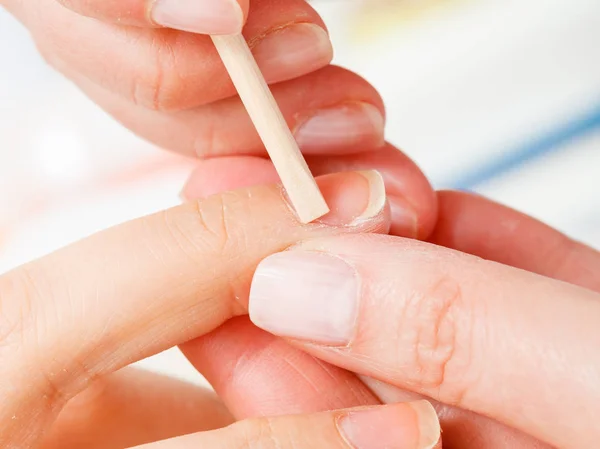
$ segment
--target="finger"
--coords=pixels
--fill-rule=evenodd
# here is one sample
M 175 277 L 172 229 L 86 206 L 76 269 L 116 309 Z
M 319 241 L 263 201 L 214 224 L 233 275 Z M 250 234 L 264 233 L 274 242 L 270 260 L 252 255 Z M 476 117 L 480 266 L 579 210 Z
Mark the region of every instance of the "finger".
M 354 374 L 320 361 L 290 345 L 282 339 L 276 338 L 252 325 L 246 316 L 231 320 L 211 333 L 181 345 L 183 353 L 213 387 L 236 419 L 306 413 L 360 406 L 376 405 L 380 402 Z
M 478 196 L 457 192 L 446 191 L 438 193 L 439 203 L 439 219 L 431 239 L 434 243 L 553 278 L 581 286 L 596 291 L 600 291 L 600 253 L 592 248 L 575 241 L 546 225 L 528 216 Z
M 47 60 L 71 79 L 78 75 L 137 104 L 153 109 L 164 110 L 178 110 L 191 108 L 235 95 L 235 90 L 210 38 L 206 36 L 167 29 L 149 29 L 128 27 L 106 23 L 82 16 L 65 8 L 54 0 L 37 0 L 23 3 L 21 16 L 33 35 L 40 50 Z M 267 81 L 274 83 L 296 78 L 328 65 L 332 58 L 331 42 L 318 15 L 304 0 L 261 0 L 253 2 L 244 34 Z
M 336 172 L 376 169 L 383 175 L 392 215 L 391 234 L 400 236 L 424 239 L 430 235 L 437 217 L 437 206 L 435 193 L 426 178 L 416 165 L 406 155 L 387 143 L 383 148 L 356 154 L 335 156 L 309 157 L 308 162 L 312 172 L 319 175 Z M 278 179 L 277 174 L 271 162 L 263 158 L 238 156 L 210 159 L 199 163 L 183 190 L 182 195 L 191 199 L 204 197 L 220 192 L 237 188 L 272 183 Z
M 352 373 L 318 360 L 284 341 L 256 328 L 243 316 L 230 321 L 208 335 L 184 344 L 181 348 L 186 356 L 211 384 L 237 420 L 257 417 L 320 412 L 334 409 L 390 403 L 407 402 L 422 399 L 420 395 L 406 392 L 374 380 L 365 378 L 361 380 Z M 466 449 L 540 449 L 548 446 L 490 419 L 453 407 L 437 403 L 435 405 L 443 429 L 445 446 Z
M 286 449 L 314 448 L 351 449 L 367 449 L 383 447 L 393 449 L 434 449 L 440 439 L 440 429 L 434 409 L 427 401 L 415 403 L 328 412 L 318 414 L 256 419 L 242 422 L 221 430 L 182 437 L 141 447 L 138 449 L 185 449 L 193 447 L 267 449 L 271 448 Z
M 394 235 L 423 239 L 430 235 L 437 218 L 437 205 L 436 196 L 429 182 L 423 173 L 414 162 L 391 144 L 387 144 L 378 151 L 369 151 L 354 155 L 343 156 L 313 157 L 308 158 L 311 167 L 315 174 L 321 174 L 345 171 L 352 171 L 362 166 L 361 170 L 370 167 L 379 171 L 384 176 L 391 212 L 392 222 L 390 233 Z
M 231 320 L 211 333 L 182 345 L 181 349 L 187 358 L 210 383 L 237 420 L 257 417 L 320 412 L 326 410 L 390 403 L 407 402 L 422 399 L 421 395 L 406 391 L 366 377 L 358 378 L 354 374 L 321 361 L 252 325 L 246 316 Z M 434 402 L 443 429 L 445 446 L 466 449 L 541 449 L 549 446 L 491 419 L 458 408 Z
M 248 10 L 248 0 L 199 0 L 195 1 L 185 0 L 111 0 L 107 1 L 93 0 L 57 0 L 64 6 L 80 14 L 97 19 L 116 23 L 120 25 L 131 25 L 145 27 L 161 26 L 203 34 L 235 34 L 241 32 Z
M 357 75 L 338 67 L 330 66 L 306 76 L 272 86 L 272 91 L 287 122 L 305 154 L 345 154 L 363 151 L 367 148 L 380 147 L 383 143 L 384 122 L 382 102 L 374 88 Z M 85 79 L 75 78 L 79 86 L 97 103 L 131 130 L 162 147 L 195 157 L 207 157 L 240 154 L 250 154 L 266 156 L 266 151 L 239 97 L 235 97 L 191 110 L 170 113 L 150 110 L 110 93 Z
M 42 431 L 62 403 L 85 388 L 91 381 L 140 359 L 213 330 L 229 318 L 243 314 L 252 271 L 260 259 L 303 238 L 344 232 L 387 231 L 389 220 L 382 179 L 375 171 L 326 176 L 319 180 L 319 185 L 333 212 L 317 223 L 301 226 L 278 186 L 260 187 L 216 196 L 118 226 L 0 277 L 3 339 L 0 396 L 3 400 L 0 419 L 7 427 L 0 435 L 0 442 L 13 444 L 16 438 L 31 440 Z
M 182 345 L 181 349 L 188 359 L 211 384 L 237 420 L 257 417 L 320 412 L 325 410 L 420 400 L 422 396 L 364 377 L 360 381 L 354 374 L 321 361 L 290 345 L 285 341 L 259 330 L 249 322 L 247 317 L 240 317 L 231 320 L 211 333 Z M 444 432 L 444 445 L 466 449 L 541 449 L 550 447 L 533 438 L 490 419 L 455 407 L 434 403 Z
M 431 245 L 386 237 L 362 236 L 358 238 L 321 239 L 304 244 L 294 250 L 272 256 L 260 264 L 253 281 L 249 312 L 254 323 L 267 330 L 285 337 L 312 342 L 302 347 L 311 353 L 342 367 L 499 420 L 558 447 L 588 447 L 600 436 L 595 433 L 596 404 L 600 398 L 597 346 L 600 342 L 597 324 L 600 319 L 600 296 L 591 291 Z M 522 404 L 513 409 L 506 404 Z
M 237 419 L 285 414 L 308 413 L 334 409 L 378 404 L 380 399 L 384 403 L 395 403 L 421 399 L 419 395 L 364 377 L 360 382 L 355 375 L 318 360 L 291 346 L 286 342 L 263 332 L 250 324 L 245 316 L 230 321 L 210 334 L 184 344 L 181 348 L 186 357 L 211 384 Z M 503 449 L 507 447 L 514 449 L 537 449 L 550 447 L 531 437 L 488 418 L 458 408 L 435 403 L 444 433 L 445 445 L 467 449 Z M 270 162 L 261 158 L 239 157 L 214 159 L 201 162 L 184 190 L 188 199 L 203 197 L 225 190 L 276 181 L 277 175 Z M 393 184 L 387 178 L 386 167 L 382 167 L 389 199 L 393 209 Z M 397 167 L 403 164 L 393 160 L 388 166 Z M 398 179 L 405 181 L 410 178 L 405 174 Z M 348 167 L 335 167 L 341 171 Z M 331 158 L 322 158 L 326 163 Z
M 138 369 L 126 368 L 96 381 L 93 385 L 71 400 L 61 412 L 57 420 L 41 443 L 41 449 L 107 449 L 129 447 L 196 432 L 217 429 L 233 423 L 232 416 L 212 391 L 168 377 Z

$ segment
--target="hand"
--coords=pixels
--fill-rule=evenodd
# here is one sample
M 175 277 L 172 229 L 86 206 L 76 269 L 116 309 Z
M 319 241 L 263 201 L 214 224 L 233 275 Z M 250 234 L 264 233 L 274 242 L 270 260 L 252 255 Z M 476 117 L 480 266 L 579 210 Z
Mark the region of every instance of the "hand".
M 254 277 L 250 298 L 250 316 L 256 325 L 289 339 L 291 343 L 324 360 L 360 374 L 384 397 L 381 381 L 493 419 L 559 448 L 593 447 L 600 437 L 596 423 L 600 398 L 600 360 L 598 356 L 600 308 L 600 254 L 565 237 L 535 221 L 480 198 L 446 191 L 439 195 L 441 216 L 431 241 L 521 268 L 517 269 L 430 244 L 383 236 L 351 236 L 327 237 L 302 243 L 261 262 Z
M 65 249 L 0 276 L 1 331 L 0 402 L 0 447 L 33 447 L 41 444 L 42 435 L 49 435 L 48 447 L 82 447 L 69 440 L 69 434 L 85 435 L 84 426 L 91 425 L 96 438 L 87 448 L 121 447 L 221 425 L 230 419 L 223 410 L 205 425 L 195 421 L 204 417 L 200 406 L 216 402 L 205 400 L 206 394 L 195 389 L 188 397 L 193 403 L 183 410 L 179 425 L 161 428 L 155 424 L 183 404 L 187 391 L 154 378 L 148 380 L 111 375 L 128 364 L 213 330 L 230 318 L 246 313 L 248 290 L 253 271 L 260 260 L 303 239 L 339 233 L 358 232 L 386 232 L 391 226 L 382 181 L 376 172 L 353 173 L 320 177 L 319 184 L 333 212 L 317 224 L 300 225 L 279 187 L 268 186 L 219 195 L 134 221 L 103 232 Z M 79 405 L 71 400 L 103 378 L 106 391 L 116 386 L 116 392 L 133 384 L 127 407 L 114 417 L 98 418 L 110 411 L 115 402 L 80 399 Z M 175 388 L 168 402 L 163 403 L 165 388 Z M 94 407 L 85 413 L 81 411 L 86 403 Z M 68 413 L 72 406 L 80 413 Z M 154 403 L 157 410 L 147 410 Z
M 195 157 L 215 157 L 240 154 L 265 156 L 265 150 L 207 34 L 235 33 L 242 29 L 265 76 L 289 124 L 306 154 L 351 154 L 378 147 L 383 143 L 384 110 L 380 97 L 368 83 L 349 71 L 329 65 L 333 52 L 324 24 L 316 12 L 303 0 L 0 0 L 30 31 L 42 54 L 49 63 L 73 81 L 91 98 L 134 132 L 162 147 Z
M 413 400 L 420 395 L 362 376 L 369 388 L 351 373 L 315 359 L 285 342 L 257 329 L 243 316 L 229 322 L 209 335 L 185 344 L 182 348 L 187 356 L 212 384 L 237 419 L 255 416 L 266 416 L 283 413 L 302 413 L 361 405 Z M 438 195 L 439 219 L 436 229 L 429 238 L 434 243 L 522 269 L 600 291 L 600 281 L 585 266 L 592 267 L 599 264 L 597 252 L 576 244 L 561 234 L 528 217 L 479 197 L 450 192 L 443 192 Z M 549 448 L 547 444 L 496 420 L 439 402 L 437 407 L 442 423 L 445 446 L 467 449 L 498 449 L 505 448 L 518 449 Z M 228 167 L 235 167 L 235 160 L 215 162 L 210 176 L 204 171 L 188 185 L 188 195 L 192 197 L 240 183 Z M 579 263 L 567 264 L 556 270 L 557 263 L 570 249 L 578 255 Z M 274 172 L 273 167 L 263 167 L 263 171 L 255 173 L 250 181 L 260 183 L 260 175 L 268 179 Z

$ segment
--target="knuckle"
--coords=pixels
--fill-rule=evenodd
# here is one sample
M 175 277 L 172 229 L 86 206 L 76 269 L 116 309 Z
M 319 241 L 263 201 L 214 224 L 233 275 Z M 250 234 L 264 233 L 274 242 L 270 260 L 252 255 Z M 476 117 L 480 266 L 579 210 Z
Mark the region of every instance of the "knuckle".
M 97 378 L 86 388 L 68 401 L 68 406 L 65 410 L 68 414 L 67 418 L 73 425 L 74 421 L 84 422 L 88 421 L 95 416 L 110 407 L 115 401 L 115 394 L 119 393 L 116 389 L 117 385 L 111 376 Z
M 40 312 L 34 310 L 34 304 L 38 303 L 42 291 L 43 277 L 39 269 L 26 265 L 0 278 L 0 304 L 2 315 L 0 319 L 0 358 L 11 361 L 1 375 L 6 379 L 11 379 L 15 386 L 14 392 L 18 396 L 26 390 L 36 389 L 38 401 L 37 405 L 45 410 L 60 402 L 63 396 L 62 391 L 47 370 L 47 365 L 43 360 L 44 351 L 40 348 L 40 343 L 43 339 L 35 322 L 40 320 L 33 315 Z M 27 381 L 27 388 L 20 388 L 24 372 L 28 372 Z
M 206 159 L 223 153 L 236 145 L 235 136 L 231 137 L 231 141 L 226 138 L 224 139 L 222 134 L 218 132 L 218 114 L 209 113 L 203 116 L 203 120 L 198 123 L 199 127 L 197 132 L 193 136 L 190 146 L 194 154 L 200 159 Z
M 20 345 L 24 338 L 24 329 L 31 313 L 32 297 L 36 295 L 36 287 L 27 269 L 20 269 L 9 273 L 0 277 L 0 343 L 3 350 Z
M 56 273 L 50 273 L 46 265 L 39 263 L 34 263 L 23 266 L 0 279 L 0 305 L 2 312 L 0 326 L 2 350 L 6 351 L 12 363 L 11 369 L 16 373 L 27 371 L 31 373 L 29 377 L 30 384 L 28 388 L 35 388 L 42 402 L 53 405 L 64 403 L 72 393 L 73 378 L 86 384 L 89 376 L 85 368 L 73 356 L 67 361 L 56 356 L 58 351 L 63 352 L 65 348 L 60 338 L 55 337 L 60 334 L 58 327 L 64 325 L 64 316 L 56 317 L 56 304 L 59 298 L 69 294 L 68 289 L 63 290 L 55 286 L 68 284 L 52 282 Z
M 237 224 L 241 219 L 240 215 L 243 211 L 243 204 L 248 197 L 242 193 L 234 192 L 228 192 L 190 203 L 188 210 L 190 214 L 173 216 L 168 211 L 166 220 L 168 230 L 182 250 L 190 251 L 206 260 L 207 254 L 215 256 L 221 256 L 225 254 L 234 254 L 246 246 L 247 237 L 245 234 L 244 227 Z
M 468 373 L 471 368 L 471 359 L 473 335 L 473 313 L 471 305 L 467 304 L 462 293 L 461 285 L 454 279 L 443 274 L 436 279 L 424 293 L 413 294 L 407 301 L 403 313 L 403 328 L 409 331 L 403 337 L 403 344 L 397 347 L 409 348 L 410 365 L 414 368 L 410 374 L 409 381 L 429 391 L 436 392 L 445 398 L 445 402 L 460 404 L 465 393 L 464 379 L 468 378 Z M 411 340 L 407 346 L 405 338 L 407 334 Z M 407 357 L 405 352 L 400 357 Z
M 183 77 L 179 75 L 176 53 L 172 44 L 160 34 L 156 34 L 151 40 L 148 52 L 151 56 L 149 64 L 143 64 L 141 70 L 134 74 L 131 79 L 130 96 L 134 104 L 142 106 L 153 111 L 170 111 L 177 110 L 180 98 L 181 84 Z
M 242 421 L 234 425 L 235 429 L 236 440 L 234 446 L 237 449 L 279 449 L 284 446 L 280 435 L 278 435 L 274 421 L 272 418 L 259 419 Z
M 235 448 L 256 449 L 273 449 L 311 447 L 337 447 L 338 440 L 327 432 L 323 433 L 323 427 L 312 415 L 307 422 L 306 417 L 297 416 L 292 418 L 263 418 L 244 421 L 239 423 Z M 312 432 L 306 432 L 306 428 L 311 428 Z

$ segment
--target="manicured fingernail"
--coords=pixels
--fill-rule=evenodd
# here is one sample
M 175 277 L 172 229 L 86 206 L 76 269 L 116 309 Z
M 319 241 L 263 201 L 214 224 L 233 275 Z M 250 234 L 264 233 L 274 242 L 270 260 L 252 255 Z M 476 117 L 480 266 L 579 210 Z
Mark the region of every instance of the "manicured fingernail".
M 367 171 L 327 175 L 317 178 L 317 182 L 330 208 L 330 213 L 321 218 L 317 222 L 333 226 L 356 226 L 364 224 L 381 215 L 385 208 L 387 201 L 384 180 L 379 172 L 373 170 Z
M 346 148 L 350 146 L 366 145 L 375 146 L 384 143 L 384 117 L 378 108 L 370 104 L 362 102 L 343 103 L 342 105 L 316 111 L 313 115 L 297 126 L 294 133 L 299 146 L 305 151 L 326 148 Z
M 152 5 L 150 13 L 152 20 L 157 24 L 165 27 L 202 34 L 232 34 L 240 32 L 243 26 L 244 19 L 242 9 L 236 0 L 156 0 Z
M 352 339 L 359 306 L 359 278 L 355 269 L 341 259 L 324 253 L 293 250 L 272 255 L 261 262 L 256 270 L 251 286 L 249 306 L 250 317 L 254 324 L 274 334 L 294 339 L 307 340 L 317 343 L 332 345 L 347 345 Z
M 282 81 L 314 71 L 329 64 L 333 56 L 332 44 L 326 31 L 318 25 L 307 23 L 298 23 L 269 32 L 265 35 L 249 42 L 254 56 L 263 73 L 270 83 Z
M 353 411 L 339 419 L 338 428 L 341 434 L 354 449 L 433 449 L 440 439 L 440 425 L 436 412 L 428 401 L 419 401 L 414 403 L 407 403 Z

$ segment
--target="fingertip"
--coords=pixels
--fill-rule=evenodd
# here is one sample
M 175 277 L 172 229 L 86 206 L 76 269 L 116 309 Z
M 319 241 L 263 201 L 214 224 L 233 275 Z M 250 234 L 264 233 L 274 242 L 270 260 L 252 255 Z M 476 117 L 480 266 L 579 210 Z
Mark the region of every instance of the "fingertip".
M 419 431 L 419 442 L 417 446 L 418 448 L 427 449 L 432 449 L 437 446 L 441 435 L 441 429 L 440 422 L 434 407 L 429 401 L 424 400 L 407 403 L 415 412 L 417 419 L 417 424 Z
M 248 10 L 247 0 L 154 0 L 150 5 L 150 11 L 149 16 L 154 23 L 164 27 L 200 34 L 216 35 L 239 34 L 245 22 Z
M 391 212 L 391 225 L 390 234 L 397 236 L 425 240 L 431 233 L 435 226 L 437 218 L 437 196 L 427 178 L 415 163 L 398 149 L 387 143 L 383 148 L 356 154 L 311 157 L 307 158 L 314 174 L 319 174 L 356 170 L 375 169 L 383 176 Z
M 440 426 L 437 414 L 429 402 L 425 401 L 418 401 L 411 403 L 403 403 L 371 408 L 354 409 L 340 416 L 337 422 L 338 428 L 344 439 L 349 442 L 351 446 L 357 449 L 377 449 L 383 447 L 394 449 L 434 449 L 437 445 L 440 438 Z
M 372 223 L 379 229 L 388 229 L 388 226 L 379 227 L 385 224 L 389 225 L 389 218 L 387 212 L 387 201 L 384 180 L 381 174 L 375 170 L 368 170 L 359 172 L 338 173 L 317 177 L 317 183 L 330 208 L 330 212 L 316 222 L 336 226 L 360 226 L 365 223 Z

